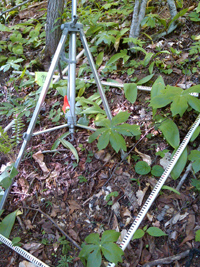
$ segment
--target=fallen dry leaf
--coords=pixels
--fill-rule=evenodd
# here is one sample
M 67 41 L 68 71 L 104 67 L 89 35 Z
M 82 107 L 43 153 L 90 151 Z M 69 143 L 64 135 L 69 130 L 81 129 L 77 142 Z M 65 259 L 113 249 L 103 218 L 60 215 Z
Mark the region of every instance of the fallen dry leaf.
M 74 200 L 69 200 L 68 203 L 69 203 L 69 207 L 70 211 L 69 214 L 71 214 L 75 211 L 73 210 L 77 210 L 82 209 L 80 205 Z
M 25 261 L 23 261 L 19 263 L 19 267 L 36 267 L 36 265 L 27 261 L 23 260 Z
M 38 153 L 33 154 L 33 156 L 34 160 L 38 163 L 44 174 L 50 173 L 49 172 L 49 171 L 47 167 L 46 166 L 45 162 L 42 160 L 44 160 L 44 156 L 41 151 L 36 152 Z
M 135 148 L 135 152 L 139 154 L 139 156 L 144 160 L 142 161 L 148 162 L 146 163 L 150 166 L 152 161 L 150 156 L 143 153 L 139 152 L 137 148 Z

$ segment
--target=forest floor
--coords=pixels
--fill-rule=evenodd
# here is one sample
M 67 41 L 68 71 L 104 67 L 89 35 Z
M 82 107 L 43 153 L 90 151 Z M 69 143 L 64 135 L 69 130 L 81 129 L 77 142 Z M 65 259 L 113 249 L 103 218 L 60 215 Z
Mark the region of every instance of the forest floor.
M 22 215 L 18 216 L 10 237 L 21 237 L 20 246 L 50 266 L 58 266 L 62 257 L 66 253 L 68 259 L 72 261 L 60 266 L 83 266 L 78 257 L 79 250 L 73 243 L 64 238 L 60 228 L 80 246 L 86 237 L 91 233 L 95 232 L 100 234 L 105 230 L 112 229 L 120 231 L 124 237 L 152 190 L 159 178 L 153 177 L 149 174 L 145 175 L 139 175 L 134 171 L 135 160 L 145 155 L 149 157 L 154 164 L 160 164 L 160 157 L 154 154 L 167 148 L 172 153 L 172 148 L 165 142 L 159 130 L 153 127 L 152 110 L 148 105 L 150 100 L 149 92 L 139 91 L 137 101 L 133 104 L 127 101 L 121 89 L 113 87 L 106 91 L 106 95 L 112 114 L 116 115 L 119 111 L 129 111 L 130 115 L 128 123 L 140 125 L 143 138 L 138 142 L 136 147 L 140 154 L 134 149 L 126 160 L 121 161 L 121 153 L 116 154 L 110 146 L 99 152 L 97 148 L 97 142 L 88 143 L 90 132 L 79 128 L 75 129 L 74 138 L 71 142 L 78 151 L 79 159 L 78 164 L 72 153 L 61 145 L 57 148 L 60 152 L 52 153 L 51 148 L 56 139 L 67 131 L 65 128 L 33 137 L 29 143 L 19 168 L 19 172 L 13 185 L 5 207 L 5 215 L 17 209 L 23 211 Z M 133 267 L 146 266 L 156 259 L 161 261 L 156 264 L 147 266 L 184 267 L 189 259 L 187 252 L 183 258 L 173 258 L 174 256 L 192 249 L 200 249 L 200 242 L 195 242 L 195 231 L 200 229 L 200 196 L 190 184 L 194 174 L 190 173 L 180 190 L 180 195 L 167 190 L 162 190 L 141 223 L 140 228 L 154 226 L 158 227 L 168 235 L 161 238 L 155 237 L 145 234 L 143 238 L 131 241 L 119 266 Z M 183 50 L 187 51 L 192 26 L 192 34 L 198 35 L 200 31 L 200 23 L 193 26 L 192 22 L 187 21 L 164 39 L 164 47 L 171 43 L 177 43 L 181 38 Z M 45 110 L 40 115 L 40 124 L 36 126 L 35 131 L 54 126 L 48 115 L 54 102 L 62 100 L 52 91 L 47 96 L 45 102 Z M 174 86 L 188 81 L 198 85 L 200 78 L 199 74 L 191 75 L 185 75 L 174 69 L 170 75 L 162 74 L 165 83 Z M 12 250 L 1 244 L 0 249 L 0 267 L 17 266 L 24 259 Z M 188 112 L 183 117 L 178 119 L 181 127 L 180 136 L 182 141 L 198 114 Z M 8 87 L 13 85 L 9 82 L 9 73 L 0 72 L 1 102 L 5 101 L 5 97 Z M 120 194 L 113 198 L 113 205 L 108 205 L 105 199 L 106 194 L 116 191 Z M 128 78 L 125 74 L 119 76 L 111 73 L 109 78 L 123 83 Z M 169 177 L 166 182 L 169 187 L 176 188 L 181 178 L 174 180 Z M 126 140 L 128 151 L 136 144 L 135 138 L 128 137 Z M 200 259 L 198 253 L 190 261 L 191 266 L 200 266 Z M 136 70 L 136 76 L 142 78 L 147 75 L 149 70 Z M 10 123 L 9 118 L 1 116 L 0 120 L 3 128 Z M 86 93 L 89 95 L 96 91 L 96 86 L 92 85 Z M 198 146 L 200 138 L 197 138 L 194 143 L 190 143 L 188 147 Z M 9 161 L 5 156 L 1 155 L 1 165 Z M 169 257 L 168 263 L 163 264 L 163 259 Z M 66 123 L 63 115 L 60 124 Z M 23 97 L 27 92 L 18 92 Z M 196 173 L 197 179 L 200 173 Z M 139 193 L 143 194 L 141 199 Z

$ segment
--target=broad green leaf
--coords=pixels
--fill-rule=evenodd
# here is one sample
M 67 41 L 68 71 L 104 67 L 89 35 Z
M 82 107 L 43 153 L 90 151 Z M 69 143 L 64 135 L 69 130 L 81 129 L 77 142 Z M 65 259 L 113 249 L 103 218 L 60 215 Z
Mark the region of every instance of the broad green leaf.
M 167 97 L 163 94 L 159 95 L 158 95 L 151 99 L 150 104 L 151 107 L 155 109 L 164 107 L 170 103 L 171 103 L 171 98 Z
M 191 183 L 193 187 L 194 186 L 199 192 L 200 190 L 200 180 L 194 179 L 193 178 Z
M 114 243 L 110 243 L 112 242 L 108 243 L 104 243 L 102 246 L 102 252 L 105 258 L 109 261 L 116 264 L 119 262 L 122 262 L 122 257 L 120 257 L 124 254 L 123 250 Z
M 165 89 L 165 84 L 163 79 L 162 76 L 159 76 L 154 83 L 151 90 L 151 99 L 152 99 L 157 96 L 160 95 L 161 91 Z
M 180 192 L 175 189 L 172 187 L 165 185 L 163 185 L 162 188 L 162 190 L 168 190 L 173 192 L 179 195 L 180 195 Z
M 177 148 L 179 146 L 180 140 L 178 127 L 176 125 L 172 120 L 168 119 L 167 119 L 163 121 L 159 127 L 168 143 L 174 148 Z
M 67 96 L 67 87 L 65 86 L 61 87 L 57 87 L 56 89 L 60 95 L 64 97 L 66 94 Z
M 54 143 L 51 148 L 51 150 L 53 150 L 57 149 L 58 145 L 59 147 L 60 141 L 58 138 Z
M 164 170 L 161 166 L 157 165 L 154 165 L 151 170 L 151 174 L 157 177 L 160 177 L 164 171 Z
M 102 258 L 100 248 L 97 251 L 96 249 L 91 253 L 90 253 L 87 259 L 87 267 L 99 267 L 101 266 Z
M 167 234 L 163 232 L 160 228 L 156 227 L 150 227 L 147 229 L 147 233 L 150 235 L 155 237 L 166 236 Z
M 200 130 L 200 126 L 198 126 L 194 132 L 190 140 L 192 142 L 199 136 Z
M 132 240 L 139 239 L 143 237 L 145 233 L 142 229 L 137 229 L 134 234 Z
M 150 53 L 152 52 L 148 53 L 147 53 L 143 61 L 144 61 L 144 66 L 147 66 L 149 63 L 151 59 L 154 54 L 155 53 Z
M 99 245 L 100 243 L 99 234 L 95 233 L 92 233 L 88 235 L 85 239 L 85 241 L 89 244 L 94 244 Z
M 93 245 L 95 244 L 88 245 L 84 244 L 81 251 L 80 250 L 79 257 L 82 258 L 80 257 L 87 258 L 88 254 L 90 254 L 94 249 L 98 250 L 99 249 L 99 245 Z
M 8 27 L 7 27 L 4 25 L 0 23 L 0 31 L 5 32 L 12 32 L 12 30 Z
M 96 62 L 96 63 L 99 67 L 101 65 L 103 60 L 104 52 L 100 52 L 97 57 Z
M 124 90 L 125 96 L 129 102 L 130 101 L 132 103 L 134 103 L 136 101 L 137 95 L 137 84 L 135 83 L 131 83 L 127 84 L 124 84 Z
M 120 134 L 113 131 L 112 131 L 110 135 L 110 142 L 114 150 L 118 153 L 120 149 L 124 150 L 125 151 L 127 150 L 126 143 L 124 139 Z
M 6 168 L 4 172 L 0 175 L 0 185 L 5 189 L 7 189 L 12 183 L 13 178 L 18 174 L 18 173 L 17 169 L 13 166 L 10 166 Z
M 69 142 L 63 139 L 60 139 L 60 141 L 64 147 L 69 148 L 73 154 L 77 161 L 78 163 L 79 161 L 79 157 L 77 151 L 73 145 Z
M 22 213 L 18 211 L 20 210 L 17 210 L 9 214 L 4 218 L 0 224 L 0 234 L 1 234 L 6 237 L 9 238 L 9 236 L 13 227 L 16 217 L 16 216 L 21 214 Z
M 200 151 L 196 150 L 192 150 L 189 156 L 188 157 L 189 160 L 192 161 L 193 161 L 192 166 L 195 173 L 199 171 L 200 171 Z
M 23 54 L 23 46 L 20 44 L 16 44 L 18 45 L 14 45 L 13 50 L 12 48 L 13 53 L 17 54 L 18 55 Z
M 130 114 L 126 111 L 124 112 L 119 112 L 116 116 L 115 115 L 112 119 L 111 125 L 113 126 L 117 124 L 123 123 L 123 122 L 127 121 L 128 117 L 129 119 Z
M 195 234 L 195 242 L 200 242 L 200 229 L 196 231 Z
M 186 97 L 181 96 L 177 96 L 176 99 L 174 99 L 171 105 L 172 116 L 174 117 L 177 113 L 178 114 L 182 117 L 182 116 L 187 109 L 188 108 L 187 99 Z
M 151 81 L 151 79 L 154 75 L 155 74 L 152 74 L 148 75 L 139 81 L 138 80 L 137 85 L 141 85 L 147 83 L 150 79 Z
M 104 132 L 102 134 L 99 138 L 97 146 L 99 150 L 101 150 L 107 147 L 108 143 L 109 143 L 110 131 L 109 129 Z
M 138 125 L 132 125 L 125 123 L 121 125 L 118 125 L 112 128 L 121 134 L 128 136 L 133 136 L 131 135 L 137 136 L 141 134 L 141 133 L 140 129 Z
M 15 246 L 19 245 L 19 243 L 21 239 L 20 237 L 14 237 L 12 240 L 12 245 Z
M 136 173 L 141 174 L 139 175 L 144 175 L 149 173 L 151 169 L 151 167 L 147 164 L 148 163 L 144 161 L 140 161 L 136 163 L 135 168 Z
M 172 178 L 175 180 L 179 177 L 183 170 L 187 162 L 187 148 L 185 148 L 185 149 L 178 160 L 173 169 L 171 173 Z M 175 152 L 172 154 L 172 158 L 173 156 Z
M 96 114 L 100 113 L 105 114 L 105 111 L 101 109 L 98 105 L 93 105 L 93 106 L 86 109 L 81 113 L 86 114 Z
M 35 72 L 35 81 L 38 85 L 42 87 L 44 84 L 48 73 L 46 72 Z M 53 86 L 53 84 L 51 80 L 49 87 L 52 88 Z
M 191 107 L 197 111 L 200 112 L 200 99 L 197 99 L 196 97 L 189 95 L 188 98 L 188 102 Z
M 120 233 L 114 230 L 107 230 L 103 232 L 101 240 L 101 244 L 103 245 L 105 243 L 112 242 L 116 242 L 118 239 L 120 235 Z
M 99 126 L 107 128 L 110 128 L 110 124 L 111 124 L 110 120 L 106 118 L 103 116 L 103 119 L 102 116 L 98 116 L 100 117 L 96 120 L 95 119 L 95 123 L 98 127 Z
M 89 137 L 88 142 L 91 143 L 103 132 L 105 131 L 105 128 L 102 128 L 97 130 Z

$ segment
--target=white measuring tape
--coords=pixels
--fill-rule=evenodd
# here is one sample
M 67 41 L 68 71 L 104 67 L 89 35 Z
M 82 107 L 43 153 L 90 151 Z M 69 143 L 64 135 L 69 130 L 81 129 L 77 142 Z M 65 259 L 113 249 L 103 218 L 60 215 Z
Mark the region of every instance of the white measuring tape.
M 7 238 L 0 234 L 0 241 L 2 242 L 9 247 L 22 256 L 28 260 L 32 263 L 39 267 L 50 267 L 44 263 L 26 251 L 20 247 L 18 246 L 13 246 L 12 242 Z
M 182 142 L 171 160 L 160 178 L 143 206 L 141 210 L 132 224 L 129 230 L 120 245 L 120 248 L 124 251 L 131 240 L 135 232 L 139 226 L 149 209 L 152 204 L 160 191 L 165 182 L 172 170 L 187 145 L 194 132 L 200 123 L 200 113 Z M 110 263 L 106 266 L 109 267 L 114 267 L 115 265 L 114 263 Z

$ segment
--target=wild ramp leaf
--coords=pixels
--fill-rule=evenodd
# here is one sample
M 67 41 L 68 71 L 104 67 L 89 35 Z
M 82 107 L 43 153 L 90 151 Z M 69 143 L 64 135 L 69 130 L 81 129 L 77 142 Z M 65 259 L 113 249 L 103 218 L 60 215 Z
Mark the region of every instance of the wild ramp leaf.
M 171 177 L 175 180 L 180 176 L 187 162 L 187 146 L 182 153 L 180 157 L 174 167 L 170 174 L 171 174 Z M 175 150 L 172 155 L 172 159 L 175 153 Z
M 137 84 L 135 83 L 127 83 L 129 84 L 124 84 L 124 90 L 125 96 L 129 102 L 130 101 L 132 103 L 134 103 L 136 101 L 137 97 Z
M 163 117 L 163 121 L 159 127 L 158 127 L 162 132 L 164 136 L 167 141 L 173 148 L 177 148 L 179 146 L 180 140 L 178 127 L 176 125 L 171 119 L 164 119 Z

